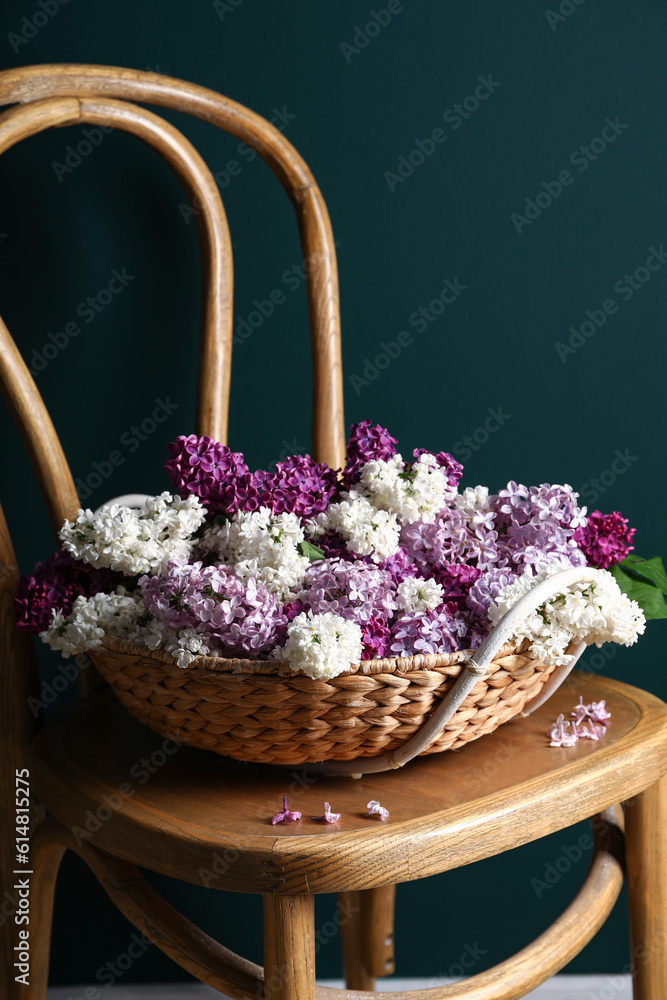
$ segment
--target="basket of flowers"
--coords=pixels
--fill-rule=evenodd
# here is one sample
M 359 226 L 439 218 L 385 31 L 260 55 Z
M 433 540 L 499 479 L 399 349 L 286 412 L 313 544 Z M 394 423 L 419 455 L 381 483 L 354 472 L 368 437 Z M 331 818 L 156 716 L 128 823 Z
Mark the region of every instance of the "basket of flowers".
M 461 747 L 544 700 L 588 644 L 612 641 L 630 645 L 645 628 L 644 607 L 657 618 L 666 582 L 661 562 L 630 556 L 634 531 L 620 514 L 587 513 L 570 486 L 508 484 L 493 495 L 485 487 L 459 488 L 463 468 L 449 453 L 418 450 L 404 460 L 389 432 L 367 420 L 352 427 L 342 473 L 301 454 L 277 463 L 274 470 L 251 472 L 241 455 L 208 437 L 182 436 L 169 446 L 168 470 L 173 491 L 145 498 L 139 507 L 113 501 L 96 511 L 82 510 L 60 530 L 61 550 L 22 579 L 16 599 L 17 622 L 67 657 L 86 651 L 122 703 L 139 721 L 186 744 L 246 761 L 288 765 L 343 761 L 338 770 L 364 771 L 399 766 L 414 755 Z

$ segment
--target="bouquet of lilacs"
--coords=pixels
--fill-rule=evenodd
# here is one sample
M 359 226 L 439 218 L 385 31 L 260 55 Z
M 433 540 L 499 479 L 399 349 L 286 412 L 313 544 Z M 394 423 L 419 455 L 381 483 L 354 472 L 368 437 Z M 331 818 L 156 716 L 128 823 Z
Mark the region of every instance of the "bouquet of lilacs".
M 551 599 L 526 620 L 515 638 L 546 664 L 566 663 L 570 641 L 635 643 L 648 617 L 665 617 L 667 583 L 661 561 L 630 556 L 634 531 L 619 513 L 586 512 L 571 487 L 544 484 L 530 488 L 512 481 L 493 495 L 484 487 L 459 489 L 463 468 L 451 455 L 418 449 L 403 459 L 388 431 L 366 420 L 351 428 L 345 470 L 333 470 L 305 455 L 290 456 L 270 471 L 251 472 L 241 455 L 208 437 L 181 436 L 169 446 L 168 472 L 173 490 L 146 500 L 139 510 L 113 503 L 96 511 L 82 510 L 60 530 L 61 550 L 21 580 L 15 603 L 17 622 L 67 657 L 100 646 L 105 635 L 130 640 L 171 653 L 180 667 L 187 668 L 198 655 L 282 662 L 314 678 L 331 678 L 363 660 L 454 652 L 477 648 L 494 624 L 535 584 L 568 567 L 597 567 L 596 582 L 572 586 L 565 594 Z

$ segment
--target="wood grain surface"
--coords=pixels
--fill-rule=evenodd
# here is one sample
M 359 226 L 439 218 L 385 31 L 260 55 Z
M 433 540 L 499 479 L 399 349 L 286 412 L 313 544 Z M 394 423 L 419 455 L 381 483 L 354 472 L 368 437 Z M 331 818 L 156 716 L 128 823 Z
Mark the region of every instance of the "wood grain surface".
M 104 809 L 106 798 L 126 785 L 120 806 L 86 836 L 91 843 L 136 863 L 201 884 L 200 870 L 211 871 L 216 854 L 227 858 L 212 885 L 234 891 L 293 894 L 355 890 L 412 880 L 464 865 L 563 828 L 641 792 L 657 781 L 666 770 L 667 707 L 650 695 L 615 681 L 574 675 L 577 681 L 528 718 L 512 721 L 493 734 L 462 749 L 415 760 L 403 770 L 368 776 L 362 779 L 314 777 L 302 769 L 247 765 L 176 745 L 136 723 L 107 691 L 94 696 L 85 706 L 77 706 L 37 736 L 33 749 L 34 786 L 48 808 L 67 826 L 79 825 L 86 810 Z M 580 693 L 586 702 L 606 698 L 613 717 L 607 735 L 598 742 L 581 741 L 573 748 L 549 748 L 546 730 L 559 711 L 569 712 Z M 290 807 L 304 813 L 300 823 L 270 825 L 286 793 Z M 386 824 L 365 817 L 367 802 L 375 798 L 391 811 Z M 309 817 L 322 815 L 324 799 L 343 817 L 335 826 L 315 822 Z

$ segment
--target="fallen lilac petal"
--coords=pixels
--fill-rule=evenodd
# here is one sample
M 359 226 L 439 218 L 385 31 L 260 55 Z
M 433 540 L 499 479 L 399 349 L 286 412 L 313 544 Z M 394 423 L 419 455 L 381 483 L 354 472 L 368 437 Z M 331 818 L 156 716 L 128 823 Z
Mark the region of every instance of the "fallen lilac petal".
M 313 820 L 318 821 L 325 821 L 332 824 L 338 822 L 341 817 L 341 814 L 332 812 L 329 802 L 324 802 L 324 816 L 312 817 Z
M 590 717 L 590 706 L 584 705 L 582 696 L 580 696 L 579 704 L 575 706 L 571 714 L 574 718 L 577 725 L 580 725 L 586 718 Z
M 389 810 L 381 806 L 379 802 L 380 801 L 372 800 L 367 803 L 367 817 L 378 816 L 381 821 L 386 820 L 389 816 Z
M 550 739 L 550 746 L 557 747 L 567 747 L 572 746 L 577 742 L 579 735 L 574 724 L 572 731 L 568 732 L 570 722 L 565 720 L 562 712 L 549 729 L 548 735 Z
M 606 703 L 604 699 L 599 702 L 593 702 L 590 707 L 591 711 L 590 716 L 592 720 L 605 726 L 607 721 L 611 718 L 611 713 L 607 711 L 605 707 Z
M 271 818 L 272 825 L 282 822 L 293 822 L 301 819 L 302 815 L 300 811 L 290 811 L 287 807 L 287 798 L 285 795 L 284 800 L 283 809 Z
M 580 738 L 588 739 L 597 741 L 600 737 L 595 724 L 584 724 L 579 735 Z

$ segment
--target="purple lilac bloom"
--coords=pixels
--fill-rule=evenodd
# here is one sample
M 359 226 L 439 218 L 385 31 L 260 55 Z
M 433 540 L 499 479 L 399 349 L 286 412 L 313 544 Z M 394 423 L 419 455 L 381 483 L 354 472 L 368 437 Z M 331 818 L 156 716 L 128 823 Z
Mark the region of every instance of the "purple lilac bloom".
M 509 563 L 511 567 L 521 572 L 528 566 L 559 558 L 565 565 L 584 565 L 574 539 L 575 529 L 586 523 L 585 510 L 577 505 L 578 496 L 567 483 L 563 486 L 546 484 L 529 488 L 512 481 L 496 495 L 489 497 L 489 505 L 495 516 L 495 528 L 498 533 L 498 550 L 501 563 Z
M 396 586 L 409 576 L 414 576 L 418 575 L 419 571 L 417 566 L 405 547 L 401 546 L 394 555 L 390 556 L 380 564 L 380 568 L 389 572 Z
M 404 657 L 419 654 L 444 653 L 455 652 L 464 647 L 463 641 L 467 635 L 468 627 L 466 620 L 458 614 L 458 610 L 455 604 L 442 604 L 436 609 L 401 616 L 395 623 L 392 629 L 392 640 L 390 648 L 392 655 Z
M 283 635 L 287 619 L 279 607 L 275 596 L 267 591 L 264 585 L 251 578 L 242 583 L 227 567 L 204 567 L 201 562 L 187 564 L 170 561 L 166 574 L 161 577 L 143 577 L 138 581 L 142 596 L 149 611 L 168 628 L 177 631 L 182 628 L 189 627 L 217 642 L 228 655 L 257 655 L 275 647 Z
M 207 436 L 198 437 L 193 434 L 188 436 L 180 436 L 167 447 L 170 457 L 165 464 L 165 468 L 171 479 L 173 489 L 184 497 L 190 494 L 197 495 L 211 512 L 224 512 L 232 515 L 241 510 L 257 510 L 259 506 L 256 488 L 242 454 L 233 452 L 226 446 Z
M 440 567 L 433 568 L 430 574 L 431 578 L 443 586 L 443 597 L 446 602 L 455 602 L 461 612 L 467 608 L 466 599 L 471 588 L 482 575 L 482 571 L 475 567 L 464 564 L 447 564 Z
M 453 506 L 443 509 L 438 515 L 434 523 L 418 521 L 403 528 L 400 540 L 424 576 L 429 576 L 429 567 L 440 567 L 450 564 L 468 564 L 484 568 L 497 560 L 497 533 L 480 525 L 474 525 L 460 508 Z
M 395 586 L 390 573 L 375 566 L 361 561 L 352 563 L 339 559 L 327 559 L 314 562 L 306 572 L 301 598 L 315 614 L 333 613 L 362 624 L 373 617 L 386 622 L 397 609 Z
M 630 544 L 637 529 L 628 527 L 628 519 L 622 517 L 618 511 L 605 515 L 596 510 L 589 515 L 587 525 L 578 527 L 574 535 L 575 542 L 584 555 L 588 565 L 605 570 L 621 562 L 635 547 Z
M 312 542 L 324 552 L 326 558 L 339 558 L 351 562 L 361 559 L 350 551 L 344 538 L 334 531 L 328 531 L 323 535 L 313 538 Z
M 252 476 L 252 482 L 257 491 L 259 503 L 270 508 L 275 513 L 294 513 L 303 518 L 311 517 L 325 510 L 337 488 L 337 473 L 325 464 L 315 462 L 310 455 L 296 455 L 287 457 L 284 461 L 276 463 L 274 473 L 258 471 Z
M 436 454 L 428 451 L 427 449 L 418 448 L 413 451 L 413 455 L 416 461 L 422 454 L 433 454 L 437 462 L 438 466 L 444 470 L 450 487 L 456 488 L 463 474 L 463 465 L 455 460 L 450 454 L 442 451 Z
M 360 469 L 371 460 L 381 460 L 386 461 L 396 453 L 397 440 L 392 437 L 387 430 L 378 425 L 372 426 L 369 418 L 352 426 L 346 448 L 347 464 L 344 472 L 343 483 L 345 490 L 358 481 Z
M 81 595 L 88 597 L 103 591 L 112 591 L 125 580 L 122 574 L 105 569 L 95 569 L 65 553 L 56 552 L 44 563 L 38 563 L 32 573 L 21 575 L 14 600 L 16 627 L 36 635 L 49 627 L 52 609 L 60 610 L 65 616 L 69 614 L 76 598 Z
M 391 637 L 391 630 L 383 621 L 371 616 L 369 620 L 362 625 L 362 640 L 363 644 L 362 659 L 363 660 L 384 658 L 387 654 Z
M 480 617 L 485 618 L 491 603 L 503 587 L 512 584 L 518 579 L 518 575 L 507 568 L 494 568 L 486 571 L 470 586 L 466 600 L 466 606 Z

